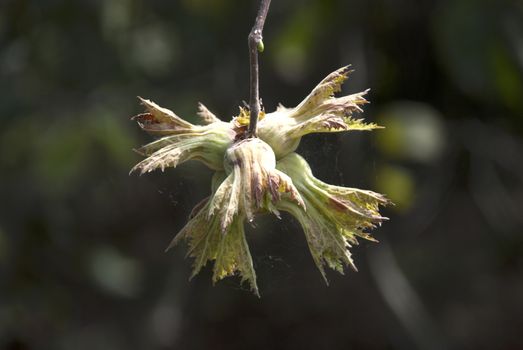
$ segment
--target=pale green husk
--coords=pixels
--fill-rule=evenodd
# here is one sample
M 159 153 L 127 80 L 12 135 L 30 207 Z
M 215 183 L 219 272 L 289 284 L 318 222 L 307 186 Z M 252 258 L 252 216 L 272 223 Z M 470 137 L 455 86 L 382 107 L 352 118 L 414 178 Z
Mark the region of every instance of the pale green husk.
M 277 168 L 289 175 L 304 200 L 306 211 L 289 201 L 282 200 L 277 205 L 278 209 L 289 212 L 299 221 L 304 231 L 314 261 L 327 282 L 324 267 L 325 263 L 331 268 L 343 273 L 343 264 L 356 269 L 349 250 L 352 245 L 358 244 L 357 237 L 377 241 L 364 231 L 373 228 L 378 224 L 388 219 L 379 215 L 379 205 L 385 205 L 389 202 L 384 196 L 374 192 L 350 188 L 329 185 L 315 178 L 306 160 L 294 152 L 278 162 Z
M 313 133 L 337 132 L 355 130 L 373 130 L 381 127 L 373 123 L 366 123 L 361 119 L 353 118 L 356 113 L 362 112 L 361 106 L 369 102 L 364 98 L 368 91 L 341 97 L 334 97 L 334 93 L 341 91 L 341 86 L 351 72 L 348 66 L 341 68 L 330 74 L 318 84 L 304 100 L 296 108 L 286 108 L 280 105 L 275 112 L 266 114 L 264 119 L 259 121 L 258 130 L 258 136 L 270 145 L 279 159 L 294 151 L 298 146 L 302 136 Z

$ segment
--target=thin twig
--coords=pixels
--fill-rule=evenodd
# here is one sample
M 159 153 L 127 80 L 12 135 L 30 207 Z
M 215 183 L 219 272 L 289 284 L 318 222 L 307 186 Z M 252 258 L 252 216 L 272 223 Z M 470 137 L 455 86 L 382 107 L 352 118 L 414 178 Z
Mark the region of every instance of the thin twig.
M 271 0 L 261 0 L 260 6 L 255 23 L 248 37 L 248 42 L 250 57 L 250 121 L 247 136 L 250 137 L 256 137 L 256 131 L 258 116 L 260 112 L 259 89 L 259 74 L 258 51 L 262 52 L 264 48 L 262 33 L 265 21 Z

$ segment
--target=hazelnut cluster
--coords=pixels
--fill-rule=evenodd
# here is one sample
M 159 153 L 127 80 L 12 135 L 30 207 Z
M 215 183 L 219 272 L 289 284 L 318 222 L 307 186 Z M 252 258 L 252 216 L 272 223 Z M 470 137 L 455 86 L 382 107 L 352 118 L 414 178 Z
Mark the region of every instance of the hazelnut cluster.
M 134 117 L 142 129 L 161 138 L 138 149 L 139 153 L 147 157 L 131 170 L 142 174 L 160 168 L 175 167 L 188 160 L 199 160 L 215 172 L 212 182 L 212 194 L 194 208 L 187 223 L 174 239 L 168 249 L 185 239 L 188 243 L 188 255 L 194 258 L 193 277 L 209 261 L 214 261 L 213 282 L 238 273 L 243 281 L 247 281 L 255 294 L 259 295 L 252 259 L 245 235 L 244 223 L 253 221 L 257 213 L 271 213 L 277 216 L 283 211 L 293 215 L 303 228 L 313 259 L 326 281 L 325 265 L 342 273 L 346 265 L 356 270 L 348 248 L 358 243 L 357 237 L 375 241 L 366 231 L 375 227 L 387 219 L 379 214 L 379 206 L 390 203 L 383 195 L 370 191 L 330 185 L 315 178 L 306 160 L 294 152 L 303 136 L 311 133 L 377 129 L 378 125 L 354 118 L 366 101 L 364 97 L 367 91 L 340 97 L 334 96 L 350 73 L 349 67 L 344 67 L 328 74 L 296 108 L 286 108 L 280 105 L 273 113 L 260 113 L 256 137 L 246 137 L 250 111 L 240 108 L 240 113 L 229 122 L 223 122 L 200 103 L 198 114 L 202 125 L 189 123 L 172 112 L 148 100 L 140 99 L 147 111 Z

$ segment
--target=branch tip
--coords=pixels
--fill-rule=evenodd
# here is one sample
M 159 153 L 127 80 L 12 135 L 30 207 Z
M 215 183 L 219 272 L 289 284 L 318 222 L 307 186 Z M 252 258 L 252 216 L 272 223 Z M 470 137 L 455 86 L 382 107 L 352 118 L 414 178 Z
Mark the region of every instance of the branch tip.
M 263 35 L 262 34 L 264 25 L 269 8 L 271 0 L 261 0 L 257 16 L 254 24 L 248 37 L 248 41 L 250 60 L 250 104 L 249 102 L 250 115 L 249 126 L 247 132 L 247 137 L 256 137 L 257 125 L 258 118 L 260 111 L 259 84 L 259 71 L 258 52 L 263 52 L 264 50 Z

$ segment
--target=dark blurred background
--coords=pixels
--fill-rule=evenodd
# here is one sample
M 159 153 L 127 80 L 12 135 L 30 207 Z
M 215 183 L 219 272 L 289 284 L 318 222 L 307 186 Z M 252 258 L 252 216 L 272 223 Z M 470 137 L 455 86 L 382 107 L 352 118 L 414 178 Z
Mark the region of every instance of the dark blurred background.
M 424 0 L 345 0 L 273 1 L 264 32 L 266 50 L 261 56 L 261 94 L 267 112 L 281 103 L 294 107 L 324 76 L 343 65 L 352 64 L 356 70 L 344 87 L 344 94 L 372 88 L 364 117 L 388 127 L 382 131 L 306 136 L 298 150 L 310 162 L 317 177 L 329 183 L 374 190 L 387 194 L 397 205 L 384 211 L 392 219 L 373 233 L 380 243 L 363 242 L 353 250 L 360 272 L 329 273 L 330 287 L 326 287 L 310 256 L 300 226 L 290 218 L 258 217 L 256 229 L 247 229 L 262 298 L 258 299 L 232 277 L 212 286 L 208 269 L 188 283 L 192 261 L 185 259 L 183 246 L 164 254 L 164 247 L 184 224 L 192 207 L 209 193 L 211 172 L 201 164 L 189 162 L 178 168 L 139 177 L 127 173 L 140 158 L 131 149 L 152 140 L 128 118 L 142 111 L 135 96 L 147 97 L 194 122 L 197 102 L 201 101 L 224 120 L 229 120 L 248 97 L 248 63 L 247 38 L 258 6 L 257 1 L 225 0 L 146 1 L 142 0 L 4 0 L 0 2 L 0 332 L 0 349 L 478 349 L 523 349 L 523 17 L 522 1 Z

